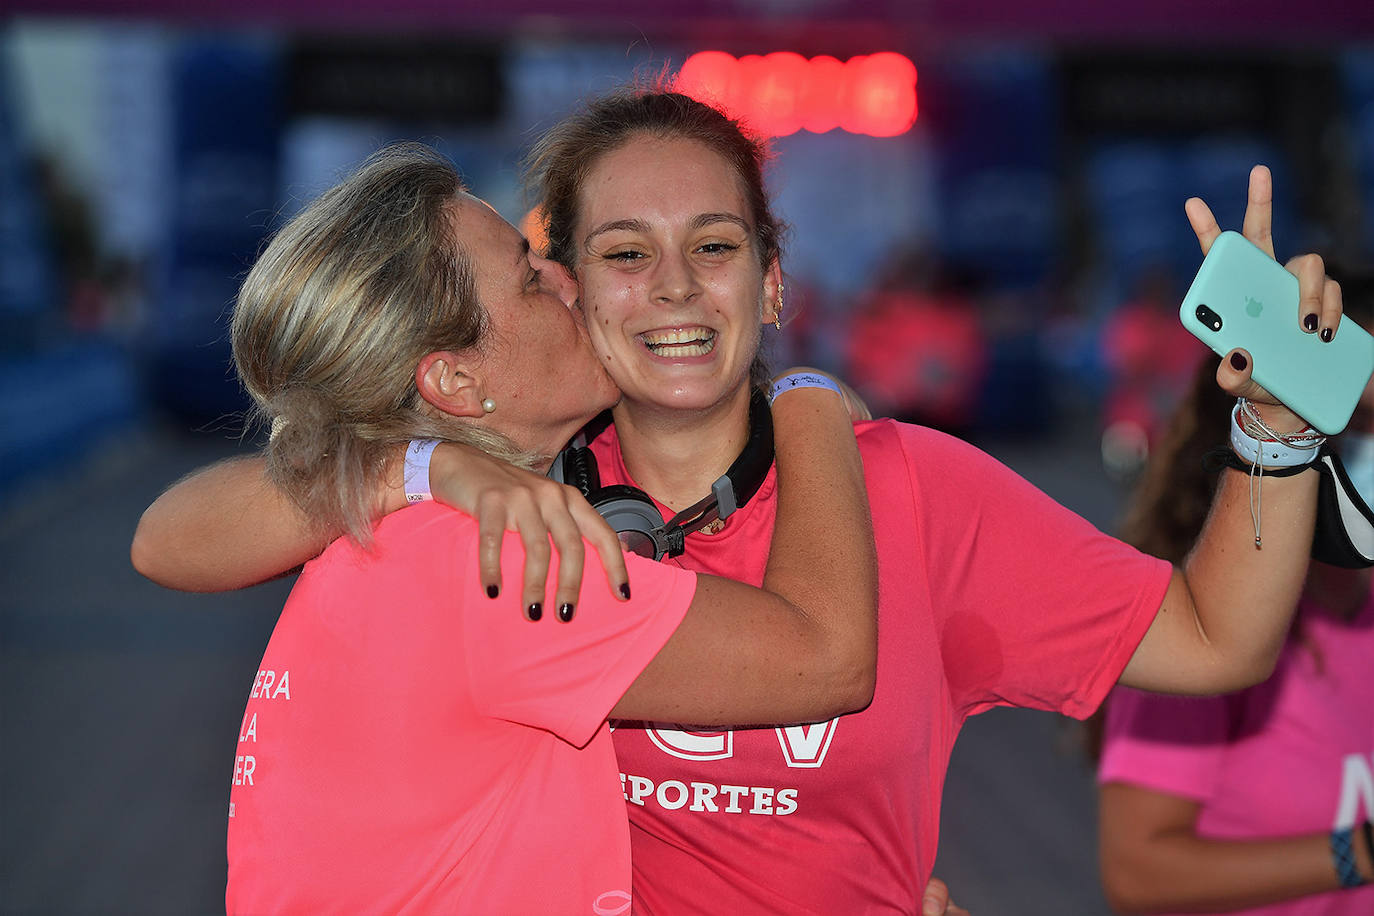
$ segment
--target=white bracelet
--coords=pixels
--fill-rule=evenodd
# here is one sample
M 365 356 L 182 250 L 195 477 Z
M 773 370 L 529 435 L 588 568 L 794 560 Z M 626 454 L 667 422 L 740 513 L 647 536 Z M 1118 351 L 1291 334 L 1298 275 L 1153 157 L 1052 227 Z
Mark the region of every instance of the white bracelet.
M 1240 422 L 1240 414 L 1243 406 L 1239 400 L 1231 415 L 1230 445 L 1238 456 L 1250 464 L 1272 468 L 1293 467 L 1309 464 L 1316 460 L 1325 437 L 1315 433 L 1310 436 L 1296 435 L 1285 439 L 1273 438 L 1259 439 L 1246 432 Z
M 843 398 L 843 394 L 840 388 L 831 378 L 815 373 L 799 372 L 786 375 L 778 379 L 771 384 L 768 394 L 770 404 L 783 392 L 793 390 L 797 388 L 822 388 L 831 390 Z
M 404 466 L 404 486 L 407 503 L 415 503 L 432 499 L 429 475 L 432 454 L 439 441 L 432 439 L 414 439 L 409 442 L 406 450 Z

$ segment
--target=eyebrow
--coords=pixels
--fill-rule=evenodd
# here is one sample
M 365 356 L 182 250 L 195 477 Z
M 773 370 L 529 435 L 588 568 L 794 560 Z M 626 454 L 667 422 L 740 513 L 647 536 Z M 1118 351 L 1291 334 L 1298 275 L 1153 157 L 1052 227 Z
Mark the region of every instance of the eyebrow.
M 689 228 L 695 231 L 716 223 L 725 222 L 734 225 L 747 234 L 752 234 L 752 229 L 744 219 L 734 214 L 725 212 L 710 212 L 694 215 L 689 222 Z M 614 231 L 649 232 L 648 223 L 640 219 L 622 219 L 605 223 L 590 230 L 585 244 L 589 244 L 593 239 L 601 234 Z
M 586 244 L 590 244 L 591 240 L 604 233 L 616 231 L 647 232 L 649 227 L 645 221 L 637 219 L 622 219 L 605 223 L 591 230 L 588 235 Z

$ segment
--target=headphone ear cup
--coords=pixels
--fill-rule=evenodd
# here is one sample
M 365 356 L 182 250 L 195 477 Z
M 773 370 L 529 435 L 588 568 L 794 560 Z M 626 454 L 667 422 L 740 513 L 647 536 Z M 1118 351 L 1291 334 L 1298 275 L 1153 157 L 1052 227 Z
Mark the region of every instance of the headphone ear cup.
M 596 491 L 600 489 L 599 471 L 595 456 L 589 447 L 570 447 L 563 452 L 561 466 L 561 482 L 578 489 L 589 501 Z
M 607 522 L 631 552 L 655 559 L 662 559 L 666 549 L 661 542 L 664 520 L 656 505 L 642 490 L 624 485 L 611 485 L 588 494 L 589 502 Z

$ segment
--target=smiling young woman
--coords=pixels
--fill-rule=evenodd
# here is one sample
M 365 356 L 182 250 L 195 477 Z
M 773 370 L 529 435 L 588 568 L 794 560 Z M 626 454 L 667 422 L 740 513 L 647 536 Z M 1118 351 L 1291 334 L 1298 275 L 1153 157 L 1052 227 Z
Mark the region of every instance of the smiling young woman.
M 858 908 L 912 913 L 935 856 L 940 791 L 953 742 L 968 715 L 1010 703 L 1085 716 L 1116 681 L 1205 693 L 1264 676 L 1291 610 L 1281 603 L 1301 582 L 1315 498 L 1315 480 L 1289 479 L 1284 493 L 1264 492 L 1266 519 L 1285 518 L 1290 541 L 1265 543 L 1265 558 L 1232 551 L 1252 540 L 1241 475 L 1230 473 L 1208 538 L 1186 569 L 1175 569 L 1101 534 L 975 449 L 927 429 L 881 421 L 857 426 L 878 550 L 880 587 L 880 675 L 874 703 L 862 712 L 805 727 L 699 732 L 660 726 L 616 728 L 615 738 L 633 825 L 636 905 L 653 912 L 839 912 Z M 778 231 L 761 179 L 764 149 L 711 107 L 673 93 L 627 91 L 596 100 L 545 135 L 531 158 L 548 217 L 551 255 L 579 273 L 592 343 L 624 395 L 612 412 L 616 423 L 592 443 L 606 483 L 637 484 L 670 509 L 691 503 L 739 449 L 760 328 L 776 316 L 781 282 Z M 751 579 L 760 575 L 773 501 L 785 487 L 771 480 L 717 532 L 689 537 L 683 566 Z M 1256 172 L 1245 229 L 1256 238 L 1269 232 L 1268 173 Z M 1216 233 L 1215 224 L 1199 201 L 1190 214 L 1204 250 Z M 682 358 L 657 346 L 678 332 L 702 343 Z M 1233 393 L 1251 392 L 1247 372 L 1228 371 L 1218 378 Z M 1269 405 L 1270 420 L 1285 430 L 1299 421 L 1281 406 Z M 1314 287 L 1328 326 L 1340 306 Z

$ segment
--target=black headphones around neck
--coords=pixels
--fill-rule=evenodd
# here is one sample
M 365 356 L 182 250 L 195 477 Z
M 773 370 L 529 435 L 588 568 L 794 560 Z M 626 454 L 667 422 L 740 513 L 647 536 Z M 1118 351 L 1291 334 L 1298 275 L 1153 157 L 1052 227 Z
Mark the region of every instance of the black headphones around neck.
M 710 494 L 665 522 L 653 500 L 643 490 L 627 485 L 601 486 L 595 456 L 586 444 L 610 424 L 609 411 L 594 420 L 574 442 L 557 456 L 549 472 L 550 478 L 577 488 L 618 534 L 628 551 L 657 560 L 681 555 L 685 550 L 685 536 L 727 517 L 750 500 L 762 484 L 773 461 L 773 428 L 770 408 L 764 395 L 756 389 L 750 400 L 750 433 L 743 449 L 724 474 L 713 483 Z

